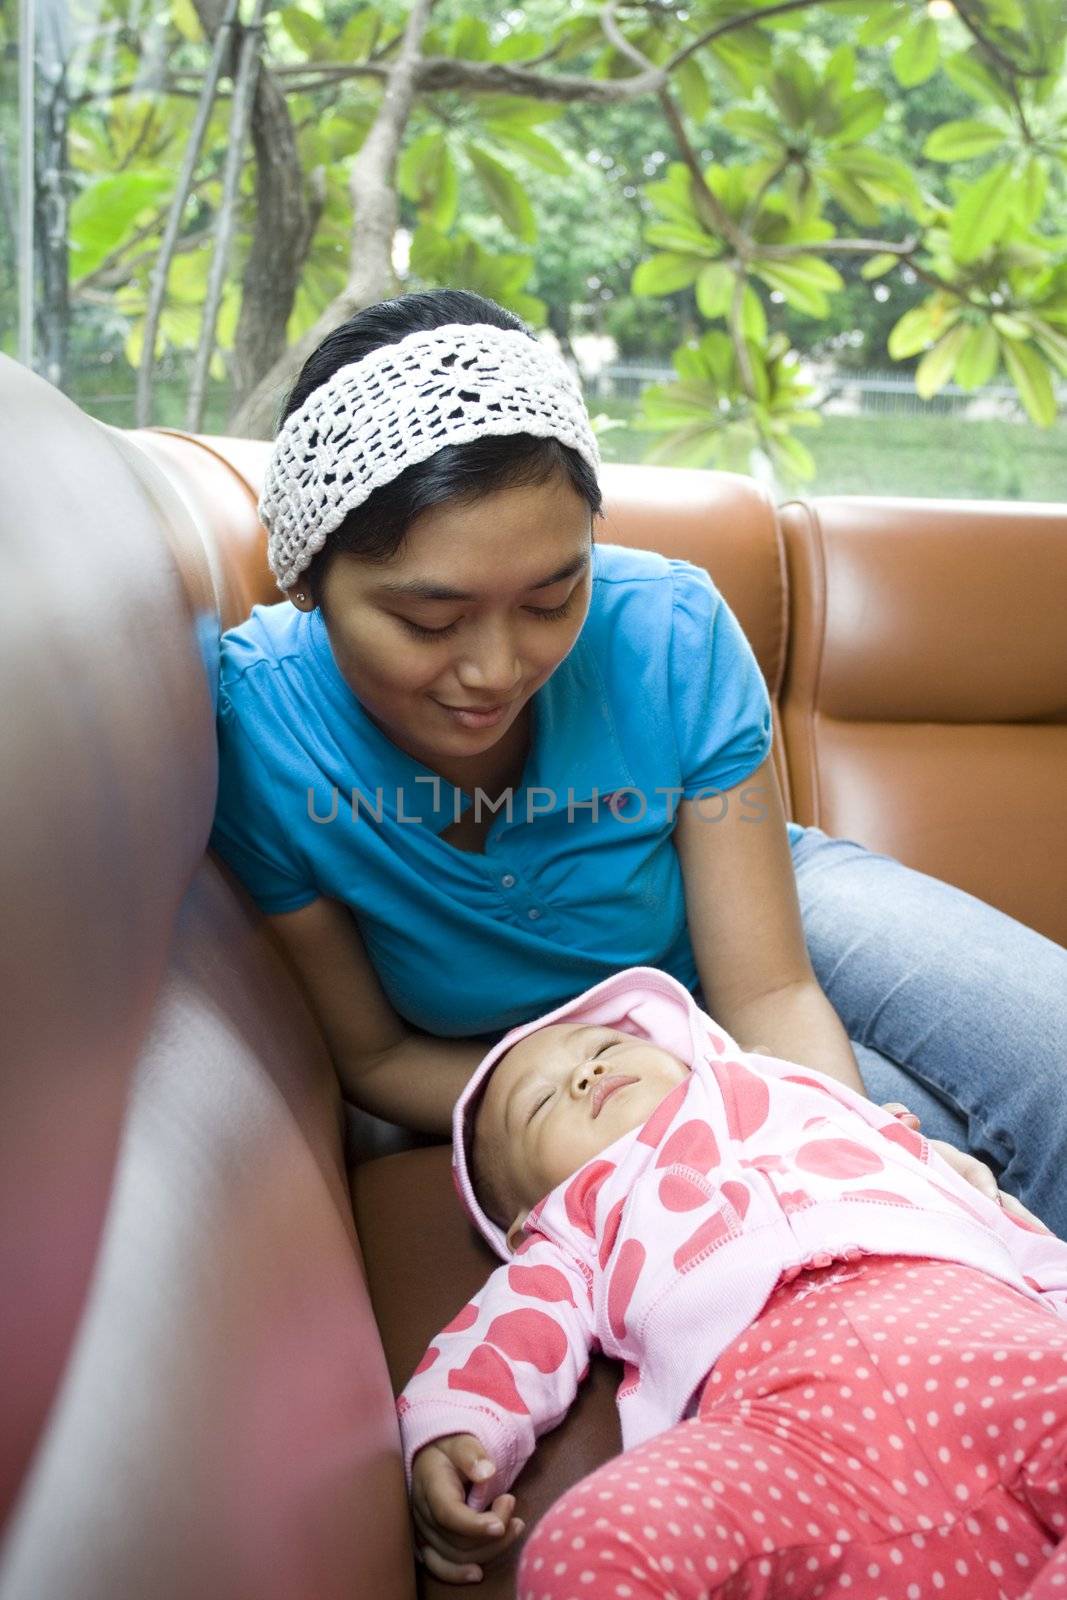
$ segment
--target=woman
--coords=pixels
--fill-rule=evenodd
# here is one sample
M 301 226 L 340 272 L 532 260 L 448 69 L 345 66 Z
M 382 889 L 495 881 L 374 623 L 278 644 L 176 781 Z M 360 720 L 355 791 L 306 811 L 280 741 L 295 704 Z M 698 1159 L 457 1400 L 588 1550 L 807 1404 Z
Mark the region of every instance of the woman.
M 310 995 L 348 1098 L 392 1123 L 447 1136 L 454 1101 L 491 1040 L 626 966 L 655 965 L 675 975 L 743 1046 L 814 1065 L 878 1099 L 907 1100 L 928 1134 L 980 1153 L 1053 1230 L 1067 1233 L 1067 1197 L 1057 1184 L 1067 1137 L 1061 1066 L 1067 1030 L 1067 952 L 975 898 L 848 841 L 786 823 L 772 761 L 768 691 L 740 627 L 702 568 L 594 541 L 599 453 L 570 371 L 512 314 L 474 294 L 444 290 L 404 296 L 357 313 L 310 356 L 289 399 L 260 500 L 272 570 L 291 605 L 261 606 L 223 638 L 219 704 L 220 788 L 212 844 L 244 881 Z M 942 1152 L 978 1184 L 995 1189 L 989 1170 L 960 1153 Z

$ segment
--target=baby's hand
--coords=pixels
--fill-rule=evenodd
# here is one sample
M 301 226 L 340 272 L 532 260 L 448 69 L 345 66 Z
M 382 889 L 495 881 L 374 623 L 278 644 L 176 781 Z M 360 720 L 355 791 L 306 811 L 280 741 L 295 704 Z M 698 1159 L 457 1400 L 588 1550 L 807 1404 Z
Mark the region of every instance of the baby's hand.
M 479 1582 L 483 1576 L 481 1563 L 494 1559 L 513 1543 L 525 1529 L 522 1521 L 512 1516 L 516 1499 L 510 1494 L 500 1495 L 486 1511 L 476 1511 L 466 1504 L 467 1485 L 486 1482 L 497 1469 L 476 1437 L 467 1433 L 442 1437 L 423 1447 L 416 1455 L 412 1466 L 411 1502 L 413 1519 L 420 1543 L 419 1556 L 433 1575 L 447 1582 Z

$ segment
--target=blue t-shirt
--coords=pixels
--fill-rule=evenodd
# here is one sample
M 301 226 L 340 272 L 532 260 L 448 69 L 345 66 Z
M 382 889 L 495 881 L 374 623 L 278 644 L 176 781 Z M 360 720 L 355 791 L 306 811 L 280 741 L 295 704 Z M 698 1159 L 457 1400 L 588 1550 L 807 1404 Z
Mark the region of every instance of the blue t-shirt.
M 474 801 L 393 744 L 367 715 L 336 665 L 320 610 L 304 613 L 287 602 L 255 606 L 249 619 L 222 637 L 218 717 L 220 785 L 211 843 L 266 913 L 291 911 L 324 894 L 350 907 L 387 998 L 406 1022 L 437 1036 L 494 1039 L 631 964 L 660 967 L 697 993 L 699 981 L 686 923 L 682 874 L 672 835 L 680 799 L 733 788 L 765 760 L 772 738 L 770 698 L 754 655 L 734 615 L 702 567 L 611 544 L 594 546 L 590 609 L 575 645 L 531 701 L 531 744 L 521 786 L 492 818 L 482 855 L 459 849 L 439 837 Z M 723 805 L 714 792 L 701 803 L 710 826 Z

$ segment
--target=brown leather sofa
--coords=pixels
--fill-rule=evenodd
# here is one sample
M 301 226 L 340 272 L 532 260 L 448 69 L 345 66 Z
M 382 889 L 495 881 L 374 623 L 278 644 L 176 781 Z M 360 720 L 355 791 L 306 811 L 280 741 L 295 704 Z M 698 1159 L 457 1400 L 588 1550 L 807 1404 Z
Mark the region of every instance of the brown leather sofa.
M 394 1132 L 344 1109 L 317 1025 L 240 882 L 206 850 L 216 785 L 213 696 L 219 634 L 261 603 L 278 601 L 254 507 L 266 445 L 104 428 L 39 379 L 0 357 L 0 540 L 5 581 L 0 806 L 2 1116 L 0 1120 L 0 1385 L 2 1391 L 0 1600 L 394 1600 L 456 1592 L 415 1573 L 392 1402 L 431 1334 L 457 1309 L 491 1264 L 458 1212 L 443 1145 L 406 1148 Z M 726 474 L 609 466 L 605 539 L 654 547 L 705 564 L 743 623 L 775 699 L 775 754 L 790 813 L 952 881 L 1067 944 L 1067 507 L 840 498 L 774 507 L 750 480 Z M 611 1368 L 599 1361 L 573 1413 L 542 1445 L 516 1490 L 531 1522 L 566 1485 L 618 1447 Z M 514 1593 L 514 1562 L 505 1560 L 476 1592 L 485 1599 Z

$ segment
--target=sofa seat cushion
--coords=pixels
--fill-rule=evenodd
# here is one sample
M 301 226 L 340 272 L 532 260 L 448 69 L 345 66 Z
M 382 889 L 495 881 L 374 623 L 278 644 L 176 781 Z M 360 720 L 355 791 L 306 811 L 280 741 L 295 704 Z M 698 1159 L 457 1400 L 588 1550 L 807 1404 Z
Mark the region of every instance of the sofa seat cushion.
M 432 1338 L 478 1290 L 498 1262 L 463 1214 L 450 1177 L 450 1145 L 437 1145 L 383 1157 L 356 1167 L 351 1174 L 353 1201 L 371 1299 L 383 1342 L 394 1391 L 400 1393 Z M 621 1437 L 614 1397 L 622 1367 L 596 1356 L 576 1402 L 562 1424 L 539 1441 L 538 1448 L 514 1486 L 518 1514 L 530 1529 L 566 1489 L 621 1449 Z M 485 1581 L 478 1588 L 478 1600 L 513 1600 L 518 1545 L 487 1570 Z M 420 1567 L 420 1594 L 438 1600 L 456 1596 L 456 1586 L 438 1582 Z

